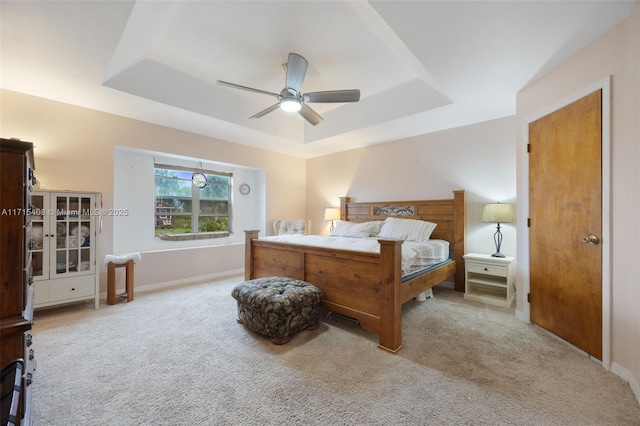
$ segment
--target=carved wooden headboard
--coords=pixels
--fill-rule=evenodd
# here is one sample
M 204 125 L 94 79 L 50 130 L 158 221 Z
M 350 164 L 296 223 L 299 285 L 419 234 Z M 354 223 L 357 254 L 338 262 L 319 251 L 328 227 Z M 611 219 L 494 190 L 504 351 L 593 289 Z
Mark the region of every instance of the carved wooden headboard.
M 383 220 L 387 217 L 392 217 L 423 220 L 438 224 L 437 225 L 430 238 L 449 241 L 452 258 L 456 261 L 456 290 L 464 291 L 464 261 L 463 256 L 465 252 L 466 234 L 465 217 L 466 213 L 465 190 L 455 190 L 452 199 L 430 200 L 394 201 L 386 202 L 351 202 L 349 197 L 340 197 L 341 220 L 347 220 L 353 222 L 364 222 L 378 220 Z

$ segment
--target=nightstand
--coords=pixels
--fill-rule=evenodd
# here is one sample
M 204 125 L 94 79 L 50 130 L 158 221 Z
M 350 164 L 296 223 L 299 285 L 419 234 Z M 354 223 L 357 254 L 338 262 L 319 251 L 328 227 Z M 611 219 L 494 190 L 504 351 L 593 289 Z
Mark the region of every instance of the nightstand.
M 478 301 L 497 306 L 511 308 L 515 299 L 515 284 L 514 280 L 515 272 L 515 257 L 509 257 L 500 258 L 485 254 L 471 253 L 464 255 L 465 263 L 465 291 L 464 298 L 470 300 Z

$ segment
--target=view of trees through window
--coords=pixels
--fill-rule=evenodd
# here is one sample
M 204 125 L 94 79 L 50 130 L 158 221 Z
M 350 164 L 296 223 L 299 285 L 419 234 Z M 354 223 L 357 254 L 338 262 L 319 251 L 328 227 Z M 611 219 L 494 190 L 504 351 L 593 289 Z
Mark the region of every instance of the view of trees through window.
M 195 187 L 192 183 L 193 170 L 182 170 L 178 167 L 174 168 L 155 166 L 155 235 L 196 233 L 222 231 L 229 231 L 230 217 L 230 200 L 231 174 L 203 171 L 207 178 L 207 185 L 201 189 Z

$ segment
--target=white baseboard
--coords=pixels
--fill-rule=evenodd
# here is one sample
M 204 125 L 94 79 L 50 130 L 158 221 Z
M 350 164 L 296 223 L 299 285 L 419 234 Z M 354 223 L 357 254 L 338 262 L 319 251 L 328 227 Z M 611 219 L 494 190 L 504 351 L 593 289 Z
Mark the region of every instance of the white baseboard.
M 633 376 L 630 371 L 618 364 L 612 361 L 610 371 L 620 377 L 624 380 L 628 382 L 635 396 L 639 404 L 640 402 L 640 384 L 637 378 Z
M 244 269 L 235 270 L 227 271 L 205 275 L 186 278 L 182 279 L 163 282 L 150 284 L 139 286 L 134 284 L 134 293 L 141 293 L 188 284 L 195 284 L 232 276 L 244 274 Z M 101 299 L 106 299 L 107 295 L 106 292 L 101 292 Z
M 640 404 L 640 384 L 635 376 L 632 375 L 630 378 L 629 383 L 639 404 Z

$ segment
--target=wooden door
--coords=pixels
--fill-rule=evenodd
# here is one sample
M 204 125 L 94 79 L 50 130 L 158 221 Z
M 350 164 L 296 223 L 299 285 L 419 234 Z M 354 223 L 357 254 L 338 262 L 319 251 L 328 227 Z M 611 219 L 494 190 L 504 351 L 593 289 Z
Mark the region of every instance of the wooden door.
M 602 223 L 602 91 L 599 90 L 579 100 L 529 124 L 529 174 L 530 296 L 530 317 L 531 321 L 598 359 L 602 360 L 602 249 L 600 243 Z

